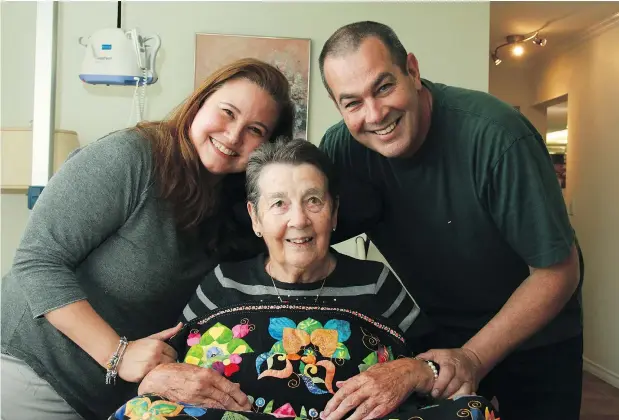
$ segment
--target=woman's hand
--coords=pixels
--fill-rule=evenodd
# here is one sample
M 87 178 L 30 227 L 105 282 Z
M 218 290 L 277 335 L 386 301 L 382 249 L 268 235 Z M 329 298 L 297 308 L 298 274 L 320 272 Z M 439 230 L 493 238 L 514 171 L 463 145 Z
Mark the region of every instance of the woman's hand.
M 177 352 L 169 345 L 165 341 L 175 335 L 183 325 L 180 322 L 177 326 L 160 332 L 139 340 L 129 342 L 126 349 L 123 357 L 118 367 L 118 376 L 126 381 L 135 383 L 139 382 L 153 369 L 160 364 L 177 362 Z
M 240 389 L 239 385 L 228 380 L 222 376 L 215 370 L 184 363 L 160 364 L 146 376 L 140 385 L 138 391 L 140 395 L 151 393 L 160 395 L 169 400 L 177 402 L 183 402 L 209 408 L 218 408 L 237 411 L 251 411 L 251 404 L 248 398 Z
M 342 418 L 349 412 L 355 410 L 347 420 L 373 419 L 383 417 L 394 410 L 414 391 L 424 394 L 431 392 L 434 379 L 434 375 L 431 369 L 425 362 L 410 358 L 402 358 L 390 362 L 377 364 L 365 371 L 343 382 L 336 383 L 339 389 L 326 406 L 320 418 L 330 420 L 338 420 Z

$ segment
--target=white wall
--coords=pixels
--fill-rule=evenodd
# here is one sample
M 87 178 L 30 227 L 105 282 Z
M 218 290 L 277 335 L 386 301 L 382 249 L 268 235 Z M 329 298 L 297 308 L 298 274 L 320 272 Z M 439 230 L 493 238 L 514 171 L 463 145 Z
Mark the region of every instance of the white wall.
M 312 39 L 309 120 L 309 139 L 317 143 L 327 127 L 338 120 L 339 116 L 322 86 L 317 61 L 322 44 L 336 28 L 351 21 L 371 19 L 390 24 L 400 36 L 406 48 L 415 53 L 420 63 L 422 76 L 446 83 L 488 91 L 488 69 L 489 3 L 366 3 L 340 2 L 336 3 L 192 2 L 126 2 L 123 9 L 123 28 L 139 27 L 144 33 L 158 33 L 163 41 L 157 64 L 160 81 L 148 89 L 148 100 L 145 119 L 162 118 L 191 92 L 193 85 L 194 61 L 194 40 L 196 32 L 308 38 Z M 78 131 L 81 143 L 88 143 L 109 132 L 125 126 L 131 110 L 132 87 L 85 86 L 78 77 L 84 52 L 77 39 L 98 29 L 116 26 L 116 2 L 59 2 L 56 128 Z M 36 8 L 35 3 L 3 2 L 2 7 L 2 71 L 2 126 L 25 126 L 32 118 L 32 80 L 34 60 L 34 23 Z M 11 197 L 2 208 L 2 217 L 15 219 L 14 232 L 3 229 L 2 270 L 4 274 L 14 251 L 26 212 L 25 199 Z M 5 104 L 11 105 L 5 114 Z M 18 212 L 21 216 L 19 220 L 14 217 Z
M 604 32 L 534 66 L 518 79 L 506 78 L 500 67 L 490 70 L 490 92 L 500 97 L 507 91 L 529 91 L 523 95 L 531 99 L 523 104 L 527 107 L 568 94 L 569 152 L 567 158 L 567 186 L 565 194 L 572 211 L 571 219 L 582 247 L 585 263 L 585 274 L 583 286 L 586 368 L 619 388 L 619 267 L 616 260 L 619 255 L 619 192 L 617 168 L 619 157 L 619 22 Z M 503 83 L 510 83 L 509 87 L 499 87 Z

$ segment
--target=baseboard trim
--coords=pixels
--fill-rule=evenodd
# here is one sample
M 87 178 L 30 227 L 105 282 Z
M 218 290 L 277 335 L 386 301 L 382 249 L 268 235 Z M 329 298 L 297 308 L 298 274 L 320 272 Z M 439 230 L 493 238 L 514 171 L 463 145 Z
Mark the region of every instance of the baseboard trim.
M 609 370 L 585 357 L 583 357 L 583 366 L 584 370 L 590 373 L 613 386 L 614 387 L 619 389 L 619 374 Z

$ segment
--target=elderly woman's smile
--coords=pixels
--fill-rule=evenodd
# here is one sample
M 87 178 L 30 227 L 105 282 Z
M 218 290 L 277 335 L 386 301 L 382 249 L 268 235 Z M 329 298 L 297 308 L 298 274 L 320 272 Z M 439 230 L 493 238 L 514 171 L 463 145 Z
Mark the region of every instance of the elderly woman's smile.
M 306 245 L 313 240 L 313 237 L 309 236 L 310 237 L 302 237 L 292 238 L 286 239 L 286 241 L 296 245 Z

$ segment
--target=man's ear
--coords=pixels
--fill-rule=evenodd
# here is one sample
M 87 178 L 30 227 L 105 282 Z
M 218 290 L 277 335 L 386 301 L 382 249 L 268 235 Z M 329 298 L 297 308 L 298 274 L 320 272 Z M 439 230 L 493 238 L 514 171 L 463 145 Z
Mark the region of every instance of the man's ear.
M 331 94 L 328 94 L 329 98 L 336 108 L 337 109 L 339 110 L 338 104 L 337 103 Z
M 339 112 L 341 113 L 338 102 L 335 99 L 333 92 L 328 83 L 326 74 L 326 69 L 325 71 L 326 63 L 323 68 L 323 72 L 325 72 L 324 77 L 324 82 L 323 86 L 324 86 L 329 98 Z M 328 57 L 325 61 L 325 63 L 328 59 Z
M 418 90 L 422 89 L 421 79 L 418 62 L 414 54 L 410 52 L 407 56 L 407 69 L 409 74 L 413 79 L 415 88 Z
M 247 210 L 252 221 L 252 228 L 256 234 L 260 232 L 260 228 L 257 213 L 257 209 L 253 204 L 252 202 L 248 201 L 247 204 Z

